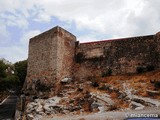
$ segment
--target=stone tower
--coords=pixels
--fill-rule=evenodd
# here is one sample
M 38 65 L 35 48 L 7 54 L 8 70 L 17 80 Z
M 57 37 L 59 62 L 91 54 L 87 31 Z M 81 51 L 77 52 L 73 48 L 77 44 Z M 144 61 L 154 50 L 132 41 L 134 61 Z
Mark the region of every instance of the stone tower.
M 30 39 L 29 46 L 28 64 L 27 75 L 25 85 L 24 85 L 26 90 L 28 89 L 32 90 L 37 89 L 36 86 L 37 82 L 46 85 L 52 85 L 58 82 L 65 77 L 72 77 L 74 61 L 75 49 L 76 37 L 67 31 L 58 26 Z

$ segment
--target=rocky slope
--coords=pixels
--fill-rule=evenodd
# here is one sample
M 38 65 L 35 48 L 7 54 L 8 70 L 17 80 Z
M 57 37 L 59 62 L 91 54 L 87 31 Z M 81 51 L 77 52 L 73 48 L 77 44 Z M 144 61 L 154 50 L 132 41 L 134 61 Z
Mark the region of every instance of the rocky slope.
M 43 119 L 44 117 L 48 118 L 52 118 L 56 116 L 73 115 L 87 115 L 91 113 L 98 113 L 100 114 L 112 111 L 112 112 L 134 110 L 142 110 L 148 107 L 155 108 L 160 107 L 160 88 L 155 85 L 155 81 L 160 81 L 160 71 L 151 71 L 153 72 L 144 73 L 136 75 L 125 75 L 117 76 L 99 77 L 93 76 L 86 78 L 76 79 L 66 78 L 62 80 L 59 86 L 59 90 L 57 95 L 53 97 L 46 99 L 35 99 L 27 104 L 26 111 L 26 117 L 30 120 L 40 118 L 38 119 Z

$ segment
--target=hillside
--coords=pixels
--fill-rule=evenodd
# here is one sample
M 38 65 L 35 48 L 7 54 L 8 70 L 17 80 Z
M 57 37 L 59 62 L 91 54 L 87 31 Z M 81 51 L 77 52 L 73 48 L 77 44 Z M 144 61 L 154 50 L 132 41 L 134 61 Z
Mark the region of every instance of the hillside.
M 137 110 L 141 110 L 145 109 L 149 107 L 155 108 L 160 106 L 160 91 L 159 82 L 156 83 L 158 84 L 156 87 L 154 82 L 160 80 L 160 71 L 153 71 L 145 73 L 128 75 L 111 76 L 105 77 L 93 77 L 83 78 L 79 80 L 70 79 L 66 78 L 66 79 L 61 81 L 58 92 L 57 96 L 51 98 L 45 99 L 36 99 L 32 102 L 28 103 L 26 111 L 26 114 L 29 119 L 46 117 L 51 118 L 55 116 L 70 115 L 86 115 L 92 113 L 102 113 L 112 111 L 116 111 Z

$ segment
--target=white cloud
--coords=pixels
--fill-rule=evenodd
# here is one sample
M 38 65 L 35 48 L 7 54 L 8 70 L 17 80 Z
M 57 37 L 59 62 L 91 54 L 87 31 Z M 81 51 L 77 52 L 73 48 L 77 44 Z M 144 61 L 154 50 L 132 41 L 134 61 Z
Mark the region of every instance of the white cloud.
M 16 60 L 25 57 L 21 54 L 26 54 L 27 47 L 25 46 L 28 42 L 29 37 L 37 34 L 41 31 L 32 30 L 28 27 L 33 25 L 30 21 L 34 21 L 42 24 L 45 23 L 54 22 L 53 18 L 59 20 L 65 24 L 62 25 L 72 29 L 73 26 L 70 26 L 70 24 L 74 23 L 76 28 L 77 33 L 80 31 L 87 30 L 89 34 L 85 34 L 77 36 L 79 40 L 83 42 L 93 40 L 99 39 L 99 36 L 103 36 L 100 39 L 104 39 L 135 36 L 139 35 L 154 34 L 160 30 L 160 1 L 158 0 L 68 0 L 70 1 L 62 0 L 4 0 L 0 2 L 1 7 L 0 8 L 0 43 L 4 43 L 4 41 L 9 42 L 7 37 L 11 34 L 6 29 L 11 26 L 17 27 L 24 31 L 24 35 L 19 40 L 17 45 L 21 45 L 21 47 L 17 46 L 2 48 L 0 45 L 0 50 L 2 51 L 4 50 L 9 52 L 6 53 L 10 56 L 12 51 L 22 51 L 13 55 L 17 56 Z
M 77 40 L 81 42 L 82 43 L 88 41 L 98 41 L 96 39 L 96 35 L 95 34 L 91 34 L 89 35 L 83 35 L 78 37 Z
M 111 0 L 89 0 L 85 1 L 79 0 L 71 0 L 66 2 L 65 0 L 57 0 L 59 1 L 51 0 L 40 0 L 39 4 L 43 9 L 40 14 L 39 20 L 47 19 L 49 22 L 51 16 L 55 16 L 56 17 L 62 21 L 72 21 L 76 23 L 76 27 L 81 30 L 86 29 L 87 29 L 98 32 L 96 33 L 99 34 L 106 33 L 106 37 L 109 35 L 113 37 L 115 36 L 120 37 L 131 36 L 138 35 L 151 34 L 155 32 L 159 29 L 159 25 L 158 21 L 160 15 L 158 9 L 159 9 L 158 5 L 155 8 L 153 4 L 159 4 L 158 0 L 151 1 L 147 0 L 115 0 L 109 1 Z
M 0 52 L 1 50 L 0 57 L 1 58 L 7 58 L 5 59 L 9 60 L 14 63 L 14 62 L 23 60 L 27 59 L 28 55 L 28 47 L 29 39 L 41 33 L 40 32 L 39 30 L 34 30 L 32 31 L 28 31 L 24 33 L 20 41 L 19 42 L 19 43 L 13 45 L 11 44 L 4 47 L 2 46 L 0 46 Z
M 77 29 L 84 30 L 82 29 L 87 29 L 98 32 L 96 34 L 106 33 L 106 38 L 108 34 L 113 37 L 116 36 L 131 36 L 145 34 L 152 33 L 158 30 L 160 25 L 158 21 L 160 16 L 159 11 L 160 10 L 158 5 L 160 4 L 159 0 L 150 1 L 148 0 L 91 0 L 84 1 L 80 0 L 72 0 L 68 1 L 64 0 L 29 0 L 25 1 L 19 0 L 5 0 L 4 2 L 0 1 L 2 8 L 0 8 L 0 11 L 9 11 L 15 15 L 10 16 L 6 13 L 7 17 L 2 16 L 7 19 L 7 25 L 16 25 L 23 28 L 27 28 L 28 24 L 28 19 L 32 19 L 39 22 L 50 22 L 53 16 L 64 22 L 71 22 L 69 23 L 75 22 Z M 20 13 L 16 11 L 20 11 Z
M 12 62 L 13 63 L 17 61 L 20 61 L 25 59 L 27 58 L 26 54 L 27 55 L 24 51 L 24 48 L 21 46 L 7 46 L 5 47 L 0 47 L 1 52 L 0 57 L 3 58 L 4 58 Z
M 33 30 L 31 31 L 25 32 L 20 41 L 20 43 L 24 45 L 28 45 L 29 41 L 29 39 L 30 39 L 35 36 L 41 33 L 40 32 L 39 30 Z

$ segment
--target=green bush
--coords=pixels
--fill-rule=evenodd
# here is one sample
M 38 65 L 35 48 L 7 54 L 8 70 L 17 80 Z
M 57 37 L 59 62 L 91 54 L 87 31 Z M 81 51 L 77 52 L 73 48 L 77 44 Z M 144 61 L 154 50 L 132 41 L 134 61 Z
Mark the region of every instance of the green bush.
M 98 87 L 99 85 L 99 79 L 94 76 L 90 76 L 89 79 L 91 81 L 91 85 L 94 87 Z
M 37 90 L 43 92 L 49 92 L 51 88 L 52 87 L 41 82 L 40 81 L 39 79 L 36 83 Z
M 6 75 L 6 71 L 4 70 L 6 70 L 8 66 L 1 60 L 0 61 L 0 78 L 4 78 L 8 75 Z
M 101 77 L 111 76 L 112 74 L 112 69 L 110 67 L 106 72 L 102 72 Z
M 158 89 L 160 88 L 160 80 L 158 80 L 154 82 L 154 87 Z
M 138 66 L 136 69 L 137 73 L 141 73 L 145 72 L 149 71 L 147 72 L 152 71 L 156 68 L 152 65 L 148 65 L 146 66 Z
M 147 65 L 146 67 L 147 71 L 152 71 L 156 68 L 152 65 Z
M 84 56 L 85 55 L 81 52 L 77 54 L 75 58 L 77 63 L 79 63 L 83 62 Z
M 145 67 L 141 66 L 138 66 L 136 69 L 137 73 L 143 73 L 145 71 Z
M 16 63 L 13 65 L 6 62 L 3 61 L 5 60 L 0 60 L 0 91 L 6 91 L 8 89 L 13 89 L 11 88 L 17 89 L 21 86 L 22 86 L 26 76 L 27 70 L 27 61 L 25 60 L 26 61 L 21 61 Z M 12 72 L 13 70 L 14 72 L 14 73 Z
M 6 91 L 4 90 L 10 89 L 17 88 L 20 82 L 19 81 L 18 77 L 14 75 L 8 75 L 8 76 L 1 80 L 0 83 L 0 90 L 2 91 Z
M 15 69 L 15 73 L 17 77 L 18 75 L 19 80 L 21 85 L 23 85 L 24 82 L 26 77 L 27 71 L 27 60 L 23 60 L 25 61 L 20 61 L 15 63 L 14 65 Z

